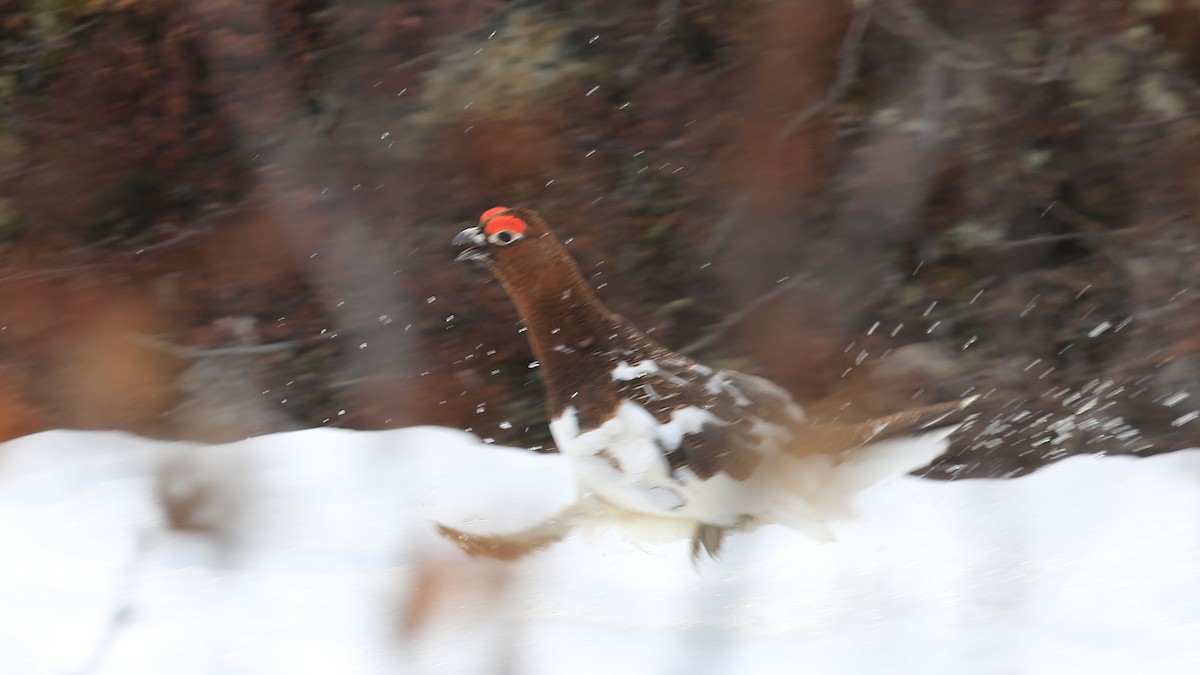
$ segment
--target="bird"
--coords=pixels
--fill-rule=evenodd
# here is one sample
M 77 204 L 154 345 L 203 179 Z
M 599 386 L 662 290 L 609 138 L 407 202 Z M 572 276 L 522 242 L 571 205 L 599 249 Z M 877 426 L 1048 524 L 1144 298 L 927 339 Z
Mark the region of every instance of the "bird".
M 453 238 L 458 260 L 480 264 L 501 284 L 524 323 L 533 355 L 540 365 L 552 437 L 577 482 L 577 499 L 563 510 L 530 527 L 508 533 L 474 533 L 437 523 L 437 531 L 468 554 L 512 561 L 559 542 L 578 527 L 617 525 L 636 538 L 690 539 L 693 565 L 704 557 L 717 558 L 728 535 L 770 524 L 787 526 L 822 542 L 834 539 L 832 524 L 853 516 L 853 499 L 859 492 L 887 477 L 906 474 L 926 465 L 948 450 L 951 434 L 973 422 L 973 397 L 909 410 L 857 424 L 824 424 L 811 421 L 787 390 L 760 376 L 708 366 L 659 344 L 599 300 L 567 250 L 538 213 L 526 208 L 494 207 Z

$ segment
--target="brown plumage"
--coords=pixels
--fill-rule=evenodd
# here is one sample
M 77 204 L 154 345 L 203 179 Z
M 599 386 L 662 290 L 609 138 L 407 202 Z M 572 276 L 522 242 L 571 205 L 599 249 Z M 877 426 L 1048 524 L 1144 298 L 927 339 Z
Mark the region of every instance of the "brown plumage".
M 467 247 L 457 258 L 481 263 L 501 282 L 527 327 L 527 335 L 542 372 L 554 439 L 579 479 L 580 499 L 561 513 L 527 529 L 500 535 L 469 534 L 440 524 L 439 531 L 468 553 L 511 560 L 553 544 L 581 524 L 617 523 L 636 535 L 651 526 L 692 537 L 692 555 L 717 554 L 728 532 L 749 530 L 766 523 L 782 523 L 820 539 L 831 536 L 826 522 L 849 515 L 854 495 L 878 480 L 920 468 L 945 451 L 950 433 L 970 422 L 969 399 L 922 408 L 848 427 L 812 424 L 787 392 L 763 378 L 732 371 L 715 370 L 659 345 L 599 302 L 562 245 L 534 211 L 499 207 L 484 213 L 479 226 L 465 229 L 454 242 Z

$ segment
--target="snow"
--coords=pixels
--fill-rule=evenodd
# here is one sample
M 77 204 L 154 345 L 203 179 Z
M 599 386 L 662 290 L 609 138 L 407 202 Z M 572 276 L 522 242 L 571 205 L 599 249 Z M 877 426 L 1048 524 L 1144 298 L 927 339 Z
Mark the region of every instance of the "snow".
M 859 498 L 860 518 L 837 528 L 838 540 L 824 545 L 778 526 L 728 538 L 722 560 L 690 566 L 687 542 L 636 547 L 615 533 L 570 537 L 559 546 L 516 563 L 470 560 L 433 532 L 433 520 L 478 531 L 510 529 L 535 522 L 572 500 L 572 478 L 561 458 L 488 445 L 463 432 L 424 426 L 380 433 L 322 429 L 267 436 L 219 446 L 158 442 L 117 433 L 47 432 L 0 444 L 0 672 L 17 674 L 474 673 L 502 670 L 523 673 L 746 673 L 792 671 L 819 673 L 1193 673 L 1200 654 L 1200 449 L 1143 459 L 1072 457 L 1019 480 L 936 482 L 905 477 L 874 486 Z

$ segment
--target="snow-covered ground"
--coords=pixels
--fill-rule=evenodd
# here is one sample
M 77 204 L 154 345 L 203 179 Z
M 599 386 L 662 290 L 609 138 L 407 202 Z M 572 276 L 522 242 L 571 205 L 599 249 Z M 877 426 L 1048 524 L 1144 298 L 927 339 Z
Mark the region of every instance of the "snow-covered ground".
M 571 484 L 561 459 L 481 444 L 469 434 L 435 427 L 369 433 L 324 429 L 273 435 L 220 446 L 162 443 L 116 433 L 48 432 L 0 444 L 0 672 L 7 674 L 394 673 L 1194 673 L 1200 671 L 1200 449 L 1145 459 L 1075 457 L 1019 480 L 942 483 L 906 478 L 879 485 L 861 498 L 861 519 L 840 527 L 838 541 L 822 546 L 777 526 L 729 538 L 723 559 L 691 568 L 685 543 L 637 547 L 613 533 L 579 537 L 516 564 L 469 560 L 433 533 L 431 521 L 497 531 L 536 520 L 570 499 Z

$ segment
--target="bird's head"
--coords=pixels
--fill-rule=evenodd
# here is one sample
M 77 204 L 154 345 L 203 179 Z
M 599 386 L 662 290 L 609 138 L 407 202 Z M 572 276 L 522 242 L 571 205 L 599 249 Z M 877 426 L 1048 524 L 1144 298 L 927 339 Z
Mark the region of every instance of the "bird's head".
M 536 264 L 547 251 L 557 249 L 556 244 L 545 223 L 535 212 L 526 209 L 503 207 L 494 207 L 484 212 L 479 219 L 479 224 L 462 230 L 453 240 L 453 245 L 464 247 L 455 260 L 477 262 L 489 267 L 512 267 L 521 262 Z
M 528 321 L 532 313 L 547 314 L 546 321 L 563 321 L 559 313 L 581 305 L 590 305 L 603 309 L 567 250 L 551 232 L 543 219 L 534 211 L 522 208 L 496 207 L 484 212 L 477 225 L 462 230 L 453 240 L 453 244 L 462 248 L 456 259 L 473 261 L 483 265 L 501 284 L 516 305 L 519 313 Z

